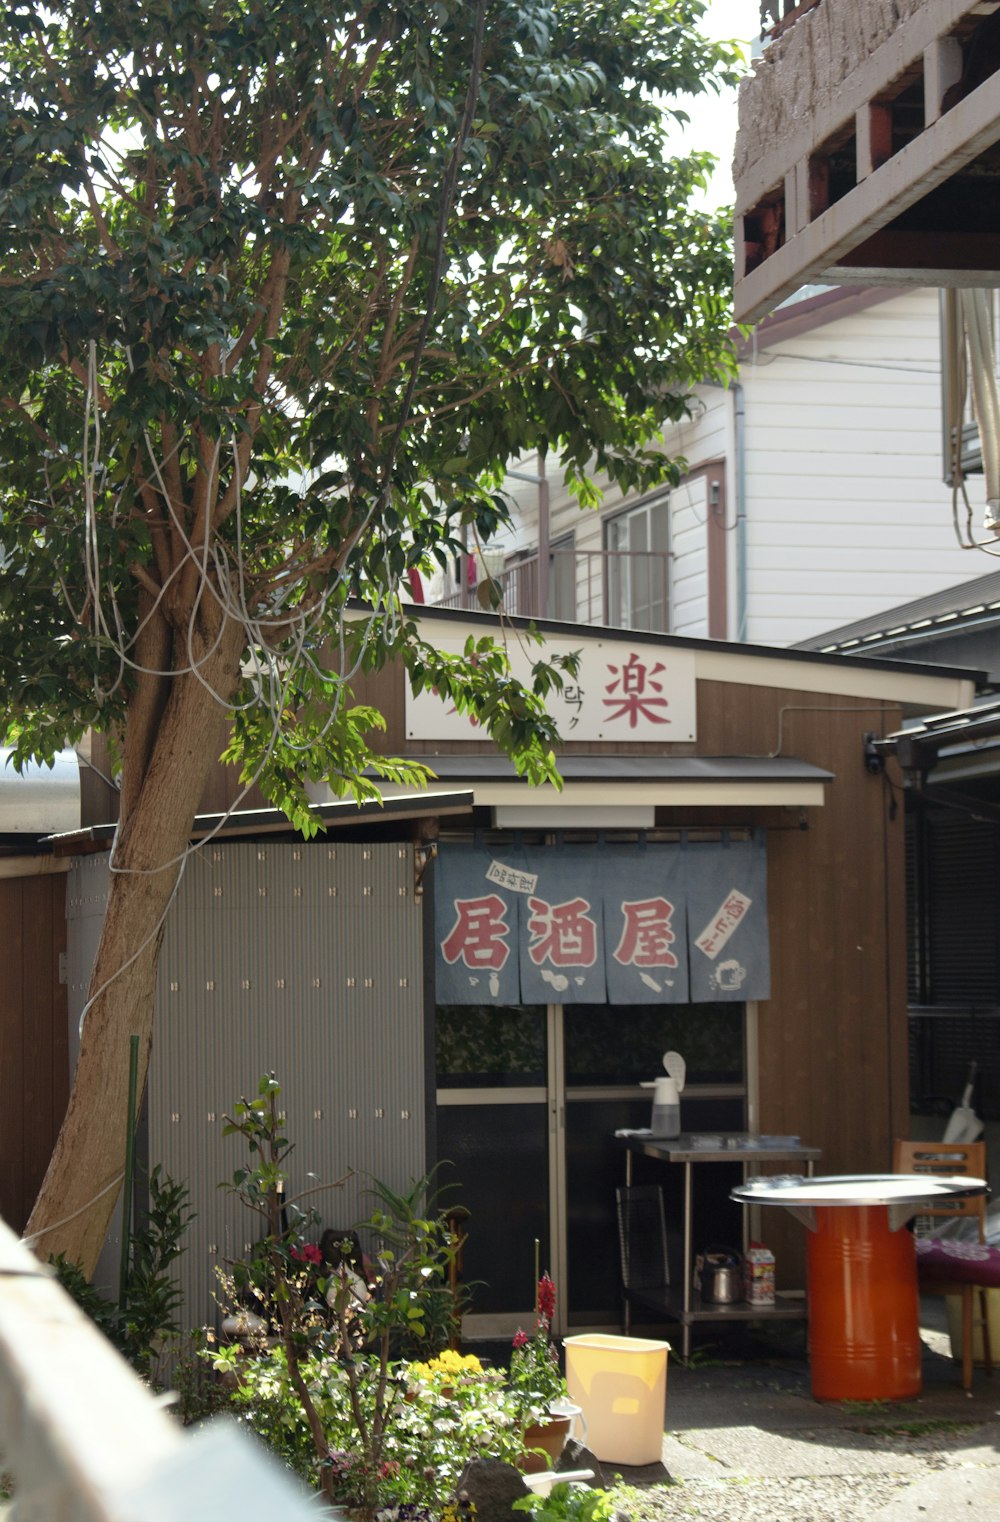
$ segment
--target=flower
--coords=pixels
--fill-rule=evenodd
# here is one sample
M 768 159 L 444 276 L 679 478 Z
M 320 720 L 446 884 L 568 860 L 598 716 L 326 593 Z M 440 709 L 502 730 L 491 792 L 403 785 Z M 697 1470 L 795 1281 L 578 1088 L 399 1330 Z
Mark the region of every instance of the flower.
M 520 1328 L 513 1340 L 510 1364 L 510 1385 L 520 1397 L 523 1419 L 530 1422 L 546 1411 L 550 1403 L 566 1395 L 566 1385 L 560 1370 L 557 1352 L 550 1340 L 551 1325 L 555 1311 L 555 1286 L 546 1272 L 537 1282 L 535 1330 L 531 1337 Z
M 480 1360 L 474 1354 L 463 1355 L 452 1349 L 445 1349 L 429 1361 L 423 1362 L 411 1362 L 408 1366 L 406 1372 L 410 1380 L 426 1382 L 442 1377 L 444 1383 L 458 1376 L 473 1376 L 482 1375 L 484 1371 Z
M 322 1252 L 317 1245 L 310 1243 L 305 1243 L 300 1247 L 290 1247 L 290 1257 L 296 1261 L 319 1266 L 323 1261 Z
M 547 1273 L 543 1273 L 538 1284 L 536 1301 L 538 1316 L 543 1317 L 550 1324 L 554 1317 L 555 1311 L 555 1285 Z

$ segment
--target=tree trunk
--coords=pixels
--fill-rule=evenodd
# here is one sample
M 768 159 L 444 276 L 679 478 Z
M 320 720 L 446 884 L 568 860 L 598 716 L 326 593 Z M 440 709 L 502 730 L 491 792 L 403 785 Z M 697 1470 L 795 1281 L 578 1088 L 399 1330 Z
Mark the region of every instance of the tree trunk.
M 120 1189 L 125 1156 L 130 1038 L 139 1035 L 139 1093 L 144 1086 L 151 1044 L 157 968 L 165 918 L 200 799 L 216 756 L 212 742 L 217 732 L 219 701 L 196 677 L 174 676 L 152 745 L 145 752 L 143 777 L 123 779 L 122 794 L 135 802 L 120 826 L 105 916 L 88 993 L 89 1000 L 68 1110 L 25 1234 L 42 1260 L 60 1252 L 92 1276 Z M 221 701 L 228 702 L 237 688 L 244 637 L 242 626 L 230 623 L 200 673 Z

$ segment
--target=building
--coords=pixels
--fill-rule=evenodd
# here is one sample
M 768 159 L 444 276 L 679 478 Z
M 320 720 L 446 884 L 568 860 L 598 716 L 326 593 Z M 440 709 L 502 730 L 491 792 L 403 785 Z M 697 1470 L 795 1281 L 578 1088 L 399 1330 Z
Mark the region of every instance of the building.
M 927 289 L 829 288 L 804 292 L 758 326 L 742 346 L 738 383 L 729 388 L 699 387 L 691 420 L 666 430 L 665 449 L 689 462 L 681 485 L 629 500 L 610 490 L 600 511 L 581 510 L 552 469 L 540 486 L 536 459 L 524 461 L 509 481 L 520 508 L 516 536 L 503 546 L 492 568 L 508 612 L 754 643 L 790 645 L 915 597 L 932 595 L 984 570 L 982 556 L 962 548 L 953 523 L 952 492 L 943 484 L 938 293 Z M 482 610 L 476 587 L 465 584 L 441 598 L 446 606 Z M 968 479 L 971 512 L 978 527 L 985 500 L 982 478 Z
M 613 1131 L 647 1122 L 650 1100 L 640 1081 L 654 1078 L 665 1047 L 680 1049 L 690 1064 L 681 1117 L 687 1126 L 803 1135 L 832 1172 L 884 1168 L 907 1116 L 904 847 L 895 791 L 866 765 L 866 735 L 972 701 L 974 672 L 550 623 L 548 641 L 581 652 L 580 679 L 565 694 L 564 790 L 530 789 L 488 741 L 430 694 L 411 698 L 400 670 L 383 670 L 355 694 L 387 715 L 386 749 L 429 761 L 439 779 L 429 794 L 390 794 L 383 811 L 318 801 L 328 833 L 305 843 L 275 811 L 242 809 L 190 863 L 164 941 L 144 1136 L 145 1155 L 190 1184 L 197 1217 L 182 1270 L 188 1318 L 213 1317 L 214 1268 L 239 1255 L 254 1229 L 216 1188 L 240 1164 L 232 1141 L 220 1137 L 223 1113 L 269 1069 L 278 1073 L 296 1151 L 293 1187 L 351 1177 L 319 1202 L 326 1223 L 341 1228 L 365 1214 L 366 1173 L 399 1185 L 444 1161 L 472 1213 L 465 1273 L 477 1282 L 478 1330 L 512 1330 L 530 1314 L 535 1237 L 559 1285 L 563 1326 L 616 1325 L 618 1313 L 614 1190 L 624 1171 Z M 114 799 L 110 792 L 56 848 L 73 862 L 67 878 L 69 1028 L 79 1015 L 100 917 Z M 723 1167 L 696 1204 L 696 1244 L 740 1232 Z M 418 615 L 437 644 L 460 646 L 482 622 L 433 608 Z M 783 1283 L 801 1283 L 801 1233 L 768 1226 Z M 664 1178 L 675 1219 L 680 1180 Z M 214 806 L 230 785 L 220 767 Z
M 973 707 L 912 721 L 899 732 L 880 739 L 878 753 L 895 757 L 903 772 L 906 804 L 908 908 L 907 963 L 913 1128 L 939 1135 L 943 1114 L 963 1091 L 975 1061 L 974 1103 L 986 1129 L 992 1163 L 1000 1151 L 1000 706 L 996 694 L 1000 671 L 1000 573 L 994 571 L 926 598 L 917 599 L 804 642 L 805 649 L 980 667 L 989 679 Z
M 763 8 L 772 21 L 762 52 L 741 88 L 734 174 L 736 193 L 736 319 L 745 322 L 763 317 L 800 286 L 812 281 L 987 287 L 1000 280 L 1000 202 L 996 196 L 1000 121 L 995 75 L 1000 62 L 1000 24 L 995 3 L 969 0 L 870 0 L 806 0 L 796 6 L 772 0 Z

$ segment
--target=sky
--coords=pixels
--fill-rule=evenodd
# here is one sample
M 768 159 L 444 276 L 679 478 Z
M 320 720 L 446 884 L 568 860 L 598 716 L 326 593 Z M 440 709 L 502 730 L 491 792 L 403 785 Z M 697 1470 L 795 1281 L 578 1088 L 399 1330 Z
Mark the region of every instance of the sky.
M 718 96 L 712 92 L 690 99 L 683 104 L 691 118 L 690 126 L 677 138 L 678 150 L 706 150 L 714 154 L 719 161 L 703 203 L 711 207 L 731 205 L 734 199 L 731 166 L 736 128 L 736 89 L 731 89 Z M 712 39 L 740 42 L 749 68 L 752 39 L 760 34 L 759 0 L 711 0 L 699 30 Z

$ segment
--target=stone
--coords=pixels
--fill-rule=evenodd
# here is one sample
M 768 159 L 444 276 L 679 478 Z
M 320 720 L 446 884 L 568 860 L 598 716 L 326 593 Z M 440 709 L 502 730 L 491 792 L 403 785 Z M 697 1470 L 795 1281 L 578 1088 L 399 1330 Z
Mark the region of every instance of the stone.
M 582 1443 L 570 1437 L 564 1446 L 561 1454 L 554 1467 L 557 1473 L 587 1469 L 593 1470 L 594 1478 L 587 1483 L 593 1488 L 607 1489 L 607 1481 L 600 1462 L 594 1453 Z
M 474 1459 L 468 1464 L 455 1489 L 459 1499 L 467 1498 L 474 1504 L 477 1522 L 511 1522 L 512 1518 L 519 1519 L 524 1515 L 513 1511 L 513 1501 L 531 1493 L 517 1469 L 498 1460 L 490 1459 Z

